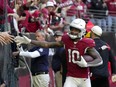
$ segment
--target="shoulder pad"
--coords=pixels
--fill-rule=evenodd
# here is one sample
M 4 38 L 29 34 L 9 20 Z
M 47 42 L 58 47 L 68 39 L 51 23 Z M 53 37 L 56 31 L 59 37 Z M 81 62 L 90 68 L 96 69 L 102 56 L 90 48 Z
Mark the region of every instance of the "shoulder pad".
M 69 39 L 69 36 L 67 34 L 63 34 L 62 39 L 63 42 Z
M 95 45 L 95 41 L 93 39 L 89 38 L 83 38 L 81 41 L 86 44 L 90 47 L 94 47 Z

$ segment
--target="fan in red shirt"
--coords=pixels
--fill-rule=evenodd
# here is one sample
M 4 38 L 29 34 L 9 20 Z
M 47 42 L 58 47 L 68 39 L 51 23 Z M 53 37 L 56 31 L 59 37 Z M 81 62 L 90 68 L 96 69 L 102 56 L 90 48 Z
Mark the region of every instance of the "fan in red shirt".
M 11 22 L 10 16 L 14 17 L 14 18 L 18 19 L 20 17 L 16 13 L 14 13 L 13 9 L 10 8 L 9 5 L 7 4 L 7 2 L 5 3 L 5 1 L 4 0 L 0 0 L 0 31 L 2 31 L 3 32 L 4 31 L 4 23 L 5 23 L 5 10 L 7 10 L 7 12 L 8 14 L 7 15 L 9 16 L 7 18 L 8 18 L 8 23 L 10 23 Z M 6 5 L 5 5 L 6 4 Z
M 41 13 L 37 10 L 32 10 L 34 11 L 29 12 L 28 24 L 26 28 L 26 31 L 29 32 L 35 32 L 39 29 L 41 29 L 41 25 L 38 19 L 40 14 Z
M 107 3 L 108 10 L 109 12 L 108 17 L 108 21 L 107 19 L 108 23 L 108 31 L 112 31 L 112 30 L 116 32 L 116 0 L 107 0 L 106 4 Z

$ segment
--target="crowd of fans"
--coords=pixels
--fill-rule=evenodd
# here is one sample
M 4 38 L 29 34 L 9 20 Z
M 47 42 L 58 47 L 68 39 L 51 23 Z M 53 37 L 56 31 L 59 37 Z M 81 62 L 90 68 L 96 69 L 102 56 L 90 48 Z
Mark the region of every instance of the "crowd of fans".
M 115 18 L 116 11 L 115 13 L 116 5 L 115 0 L 8 0 L 8 7 L 7 5 L 9 15 L 7 16 L 12 16 L 14 17 L 9 19 L 13 19 L 9 22 L 13 21 L 14 26 L 11 26 L 12 28 L 14 27 L 16 31 L 17 30 L 21 32 L 34 32 L 34 33 L 39 29 L 45 31 L 46 34 L 54 34 L 54 31 L 59 30 L 64 32 L 68 32 L 69 30 L 69 23 L 76 18 L 81 18 L 85 20 L 86 22 L 91 21 L 93 24 L 98 25 L 102 28 L 104 32 L 109 31 L 116 31 L 115 26 L 116 28 L 116 16 Z M 6 10 L 4 8 L 4 2 L 1 1 L 1 7 L 0 7 L 2 10 Z M 3 21 L 3 14 L 1 13 L 0 17 L 0 21 Z M 0 22 L 2 25 L 3 23 L 4 22 Z M 11 13 L 15 13 L 16 14 L 11 14 Z M 14 22 L 14 18 L 16 19 Z

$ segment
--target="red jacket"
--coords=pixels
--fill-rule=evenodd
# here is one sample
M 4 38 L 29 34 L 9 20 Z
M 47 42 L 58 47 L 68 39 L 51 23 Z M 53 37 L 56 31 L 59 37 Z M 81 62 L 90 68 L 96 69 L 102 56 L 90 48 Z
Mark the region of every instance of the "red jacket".
M 109 15 L 116 16 L 116 0 L 109 0 L 106 2 L 108 7 L 109 13 Z

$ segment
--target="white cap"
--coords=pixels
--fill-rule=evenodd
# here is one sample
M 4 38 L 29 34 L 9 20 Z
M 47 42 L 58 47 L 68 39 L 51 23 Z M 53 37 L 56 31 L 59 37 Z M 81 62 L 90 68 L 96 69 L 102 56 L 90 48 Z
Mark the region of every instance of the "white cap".
M 101 36 L 102 35 L 102 31 L 101 27 L 97 26 L 93 26 L 91 30 L 92 32 L 99 36 Z
M 52 6 L 53 8 L 54 4 L 54 3 L 50 1 L 49 0 L 46 4 L 46 7 Z

